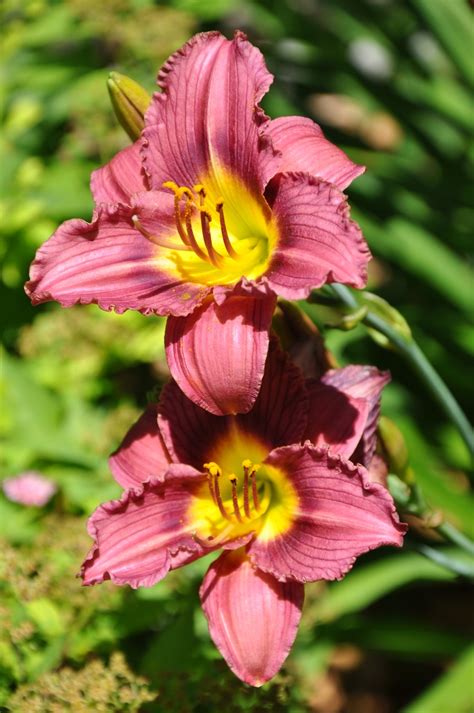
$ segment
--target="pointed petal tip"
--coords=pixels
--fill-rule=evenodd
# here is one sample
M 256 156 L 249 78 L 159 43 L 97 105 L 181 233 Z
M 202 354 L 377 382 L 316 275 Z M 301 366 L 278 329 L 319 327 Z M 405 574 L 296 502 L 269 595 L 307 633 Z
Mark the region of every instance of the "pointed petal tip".
M 209 568 L 200 590 L 200 595 L 204 612 L 208 621 L 211 638 L 236 676 L 253 687 L 260 687 L 276 675 L 286 659 L 295 639 L 300 619 L 304 596 L 304 586 L 297 582 L 279 582 L 272 576 L 256 569 L 250 562 L 243 550 L 222 554 Z

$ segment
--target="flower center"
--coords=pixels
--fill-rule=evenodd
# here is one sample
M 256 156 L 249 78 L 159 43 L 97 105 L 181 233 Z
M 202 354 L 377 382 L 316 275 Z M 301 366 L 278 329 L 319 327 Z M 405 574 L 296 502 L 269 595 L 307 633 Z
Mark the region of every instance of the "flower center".
M 192 187 L 179 186 L 172 181 L 165 182 L 162 187 L 174 193 L 174 220 L 176 233 L 162 239 L 145 235 L 163 248 L 161 259 L 183 280 L 210 286 L 233 284 L 243 277 L 254 280 L 266 271 L 274 241 L 273 237 L 274 229 L 269 220 L 269 209 L 264 200 L 258 201 L 241 182 L 226 174 L 222 174 L 218 180 L 209 178 L 205 185 L 199 184 Z M 145 234 L 137 216 L 133 216 L 135 227 Z
M 203 464 L 203 469 L 207 475 L 191 505 L 188 517 L 193 526 L 194 537 L 204 546 L 213 547 L 252 533 L 265 542 L 287 531 L 292 526 L 298 507 L 299 498 L 287 472 L 265 462 L 270 449 L 268 445 L 242 428 L 233 419 L 226 432 L 214 443 L 209 452 L 210 461 Z
M 205 463 L 203 467 L 207 474 L 207 484 L 206 491 L 203 490 L 199 503 L 199 513 L 194 513 L 198 516 L 199 526 L 196 536 L 203 544 L 214 547 L 224 541 L 242 536 L 258 528 L 257 522 L 266 512 L 270 505 L 271 497 L 271 487 L 269 482 L 258 477 L 257 473 L 264 470 L 260 464 L 255 464 L 246 458 L 241 465 L 242 471 L 238 474 L 231 472 L 224 472 L 222 467 L 216 462 Z
M 232 524 L 250 522 L 259 517 L 267 510 L 269 503 L 269 489 L 266 483 L 257 483 L 257 473 L 261 468 L 260 464 L 254 464 L 247 459 L 242 462 L 243 475 L 238 479 L 235 473 L 228 474 L 228 482 L 230 486 L 230 495 L 226 503 L 223 499 L 219 482 L 222 476 L 222 471 L 218 464 L 213 462 L 203 464 L 208 473 L 208 486 L 211 497 L 223 518 Z

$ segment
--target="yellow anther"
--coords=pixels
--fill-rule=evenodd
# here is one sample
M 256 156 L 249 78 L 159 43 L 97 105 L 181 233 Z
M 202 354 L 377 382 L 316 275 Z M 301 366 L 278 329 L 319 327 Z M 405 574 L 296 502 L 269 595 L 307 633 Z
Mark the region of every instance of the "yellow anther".
M 197 184 L 193 186 L 193 191 L 198 194 L 203 194 L 203 197 L 205 197 L 206 193 L 204 186 L 201 184 Z
M 222 196 L 221 196 L 217 199 L 216 204 L 216 209 L 218 210 L 223 207 L 224 203 L 224 200 Z
M 252 471 L 253 473 L 257 473 L 261 468 L 262 467 L 261 464 L 254 464 L 252 467 Z
M 173 190 L 171 191 L 176 192 L 179 188 L 179 187 L 175 182 L 171 181 L 167 181 L 162 184 L 162 186 L 163 188 Z
M 205 215 L 208 219 L 210 223 L 212 220 L 212 216 L 206 208 L 202 205 L 198 206 L 197 207 L 201 214 Z
M 230 473 L 229 476 L 229 482 L 232 484 L 237 484 L 238 481 L 236 476 L 234 473 Z
M 244 469 L 246 468 L 250 469 L 252 466 L 252 461 L 248 460 L 250 459 L 246 459 L 242 461 L 242 466 Z
M 217 463 L 213 462 L 203 464 L 203 466 L 208 471 L 211 476 L 220 476 L 222 472 L 220 467 L 219 467 Z
M 178 186 L 175 182 L 171 181 L 167 181 L 162 184 L 162 187 L 171 190 L 175 194 L 176 198 L 181 199 L 184 195 L 188 196 L 192 201 L 194 198 L 193 193 L 189 187 L 185 186 Z

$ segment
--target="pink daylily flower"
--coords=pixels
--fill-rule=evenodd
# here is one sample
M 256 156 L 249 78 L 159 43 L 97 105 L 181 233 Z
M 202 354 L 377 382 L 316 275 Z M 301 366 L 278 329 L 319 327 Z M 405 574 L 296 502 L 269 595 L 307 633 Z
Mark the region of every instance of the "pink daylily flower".
M 38 472 L 34 471 L 26 471 L 18 475 L 8 478 L 2 482 L 2 488 L 5 495 L 9 500 L 26 506 L 35 507 L 42 507 L 48 503 L 58 489 L 55 483 Z
M 387 378 L 375 370 L 354 366 L 329 372 L 325 382 L 307 382 L 272 339 L 260 393 L 249 413 L 218 417 L 190 402 L 173 381 L 164 388 L 159 404 L 151 404 L 110 459 L 111 471 L 125 491 L 121 499 L 101 505 L 89 520 L 89 532 L 96 541 L 82 568 L 83 583 L 90 585 L 109 579 L 119 585 L 152 586 L 170 571 L 221 547 L 224 551 L 210 567 L 200 590 L 203 609 L 208 621 L 211 637 L 234 673 L 243 681 L 257 687 L 276 675 L 294 642 L 301 614 L 305 581 L 342 579 L 360 554 L 383 545 L 401 546 L 406 529 L 397 516 L 392 498 L 384 486 L 371 482 L 364 466 L 349 460 L 360 443 L 375 438 L 370 424 L 376 395 Z
M 249 412 L 256 399 L 262 379 L 269 340 L 269 327 L 277 294 L 289 299 L 305 298 L 311 290 L 329 282 L 339 282 L 363 288 L 370 252 L 357 225 L 350 220 L 346 196 L 341 192 L 364 171 L 324 137 L 320 127 L 301 116 L 270 120 L 258 105 L 272 81 L 261 54 L 239 31 L 231 42 L 216 31 L 197 35 L 167 60 L 157 77 L 161 91 L 154 95 L 140 140 L 117 154 L 107 165 L 93 173 L 91 185 L 96 207 L 92 222 L 69 220 L 38 250 L 26 289 L 34 304 L 55 299 L 65 307 L 91 303 L 120 312 L 130 309 L 167 316 L 166 351 L 171 373 L 184 392 L 196 404 L 217 415 Z

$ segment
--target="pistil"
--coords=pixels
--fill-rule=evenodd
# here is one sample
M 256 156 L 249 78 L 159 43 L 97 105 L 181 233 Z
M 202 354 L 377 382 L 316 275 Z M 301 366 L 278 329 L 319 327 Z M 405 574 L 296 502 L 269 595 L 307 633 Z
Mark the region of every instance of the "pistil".
M 232 499 L 234 510 L 235 516 L 240 524 L 243 520 L 241 514 L 238 500 L 237 487 L 237 479 L 231 476 L 230 481 L 232 489 Z
M 182 250 L 186 251 L 190 249 L 185 246 L 180 245 L 175 242 L 167 240 L 164 238 L 159 238 L 148 231 L 143 227 L 137 215 L 132 215 L 132 221 L 134 226 L 142 235 L 155 244 L 159 245 L 161 247 L 170 249 L 175 250 Z

